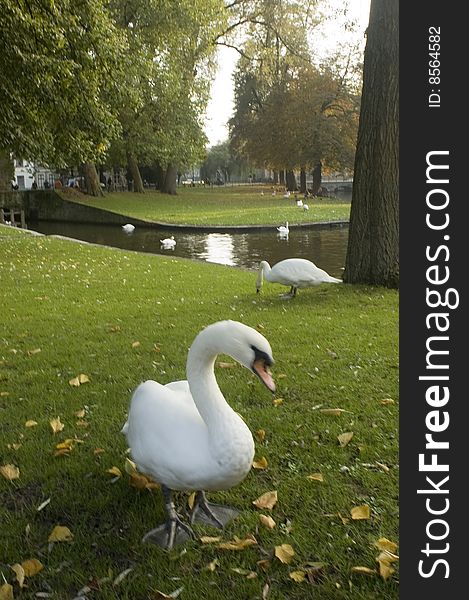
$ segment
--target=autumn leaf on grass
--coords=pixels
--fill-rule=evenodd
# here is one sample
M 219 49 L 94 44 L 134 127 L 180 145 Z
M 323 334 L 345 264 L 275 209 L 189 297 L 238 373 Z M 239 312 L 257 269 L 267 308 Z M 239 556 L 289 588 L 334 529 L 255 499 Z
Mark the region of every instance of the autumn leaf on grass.
M 73 415 L 80 419 L 81 419 L 85 417 L 86 412 L 84 408 L 83 408 L 79 410 L 74 412 Z
M 44 565 L 39 560 L 35 558 L 31 558 L 26 560 L 21 563 L 21 567 L 23 568 L 25 577 L 31 577 L 35 575 L 44 569 Z
M 275 555 L 282 563 L 289 564 L 292 560 L 295 554 L 294 550 L 292 546 L 288 544 L 283 544 L 275 547 Z
M 34 420 L 27 420 L 25 424 L 25 427 L 30 428 L 37 426 L 39 424 Z
M 230 550 L 242 550 L 248 547 L 253 545 L 257 545 L 257 541 L 255 537 L 250 534 L 248 534 L 245 539 L 241 539 L 236 536 L 235 535 L 233 540 L 228 542 L 224 542 L 217 545 L 217 548 L 221 549 Z
M 151 600 L 173 600 L 179 596 L 182 592 L 184 588 L 183 586 L 170 593 L 171 594 L 166 594 L 158 590 L 155 590 L 149 598 Z
M 56 525 L 53 529 L 48 538 L 48 542 L 68 542 L 73 539 L 73 535 L 69 528 L 65 526 Z
M 207 570 L 213 573 L 220 564 L 218 559 L 214 559 L 214 560 L 204 567 L 202 568 L 205 570 Z
M 187 503 L 190 510 L 192 510 L 193 509 L 196 497 L 196 492 L 192 492 L 188 497 L 187 499 Z
M 351 440 L 353 438 L 354 434 L 353 432 L 345 432 L 337 436 L 339 443 L 342 448 L 348 445 L 348 444 Z
M 351 572 L 363 575 L 371 576 L 375 576 L 376 575 L 376 571 L 365 566 L 355 566 L 351 568 Z
M 106 472 L 119 478 L 122 477 L 122 473 L 120 469 L 118 467 L 114 466 L 106 470 Z
M 60 417 L 56 417 L 50 421 L 50 425 L 54 434 L 58 433 L 64 429 L 64 424 L 60 421 Z
M 0 473 L 5 479 L 10 480 L 18 479 L 20 476 L 20 471 L 18 467 L 12 464 L 5 464 L 7 465 L 0 466 Z
M 382 405 L 386 405 L 393 404 L 395 403 L 394 399 L 389 398 L 385 398 L 385 399 L 380 400 L 380 402 Z
M 16 580 L 20 588 L 23 588 L 24 584 L 25 574 L 23 567 L 19 564 L 17 563 L 13 565 L 12 564 L 11 569 L 15 572 L 16 576 Z
M 199 538 L 202 543 L 205 544 L 211 544 L 220 542 L 222 538 L 219 536 L 214 537 L 212 536 L 203 536 Z
M 276 525 L 276 523 L 272 517 L 265 515 L 261 514 L 260 516 L 259 514 L 259 519 L 263 526 L 268 527 L 266 528 L 273 529 Z
M 340 416 L 342 413 L 347 412 L 351 412 L 341 408 L 325 408 L 323 409 L 319 409 L 322 414 L 333 416 Z
M 257 508 L 264 509 L 272 509 L 278 501 L 277 491 L 270 491 L 264 493 L 258 498 L 252 502 Z
M 4 584 L 0 586 L 0 600 L 14 600 L 13 592 L 13 588 L 10 584 L 6 583 L 4 583 Z
M 389 552 L 393 554 L 395 554 L 395 553 L 397 549 L 397 544 L 383 537 L 377 540 L 374 545 L 380 550 Z
M 293 580 L 298 583 L 300 583 L 304 581 L 306 577 L 306 572 L 302 570 L 297 570 L 299 571 L 294 571 L 289 573 L 289 577 Z
M 272 402 L 275 407 L 276 407 L 282 404 L 284 400 L 282 399 L 284 398 L 276 398 L 275 400 L 274 398 Z
M 353 520 L 365 520 L 370 518 L 370 507 L 367 505 L 361 505 L 359 506 L 353 507 L 351 510 L 351 516 Z
M 227 369 L 237 367 L 237 363 L 233 362 L 217 362 L 217 366 L 220 368 Z
M 324 482 L 324 478 L 322 473 L 314 473 L 312 474 L 307 476 L 307 480 L 308 479 L 312 481 Z
M 70 382 L 68 383 L 73 387 L 77 387 L 83 384 L 90 382 L 90 381 L 89 377 L 85 374 L 82 373 L 68 381 Z
M 252 465 L 254 469 L 260 469 L 262 470 L 267 468 L 268 464 L 268 462 L 267 460 L 263 455 L 260 459 L 253 461 Z
M 264 441 L 266 433 L 264 429 L 260 429 L 256 431 L 255 435 L 256 439 L 260 442 Z
M 35 348 L 35 349 L 27 351 L 28 356 L 31 356 L 41 352 L 41 348 Z
M 141 345 L 139 341 L 135 341 L 131 344 L 132 348 L 136 348 L 140 346 Z

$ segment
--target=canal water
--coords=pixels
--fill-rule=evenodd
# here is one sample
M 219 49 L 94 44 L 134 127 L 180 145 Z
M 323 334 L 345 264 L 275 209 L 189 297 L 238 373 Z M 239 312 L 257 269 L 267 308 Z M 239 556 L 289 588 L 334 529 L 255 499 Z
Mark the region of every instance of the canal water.
M 250 232 L 234 233 L 209 233 L 202 231 L 171 230 L 137 226 L 131 234 L 126 234 L 119 225 L 102 225 L 39 221 L 30 224 L 30 228 L 47 235 L 56 234 L 94 243 L 136 251 L 182 257 L 250 269 L 257 269 L 261 260 L 266 260 L 272 265 L 286 258 L 300 257 L 310 260 L 333 276 L 342 277 L 348 238 L 348 227 L 302 228 L 291 229 L 287 238 L 279 236 L 275 227 Z M 165 249 L 159 241 L 172 236 L 177 240 L 174 249 Z

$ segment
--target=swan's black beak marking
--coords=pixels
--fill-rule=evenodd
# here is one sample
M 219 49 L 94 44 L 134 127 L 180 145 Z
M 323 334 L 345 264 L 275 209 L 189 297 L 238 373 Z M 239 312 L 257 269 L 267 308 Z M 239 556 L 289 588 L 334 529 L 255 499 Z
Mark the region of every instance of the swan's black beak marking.
M 255 354 L 255 358 L 251 367 L 253 372 L 257 375 L 268 389 L 273 393 L 275 392 L 276 388 L 275 384 L 268 368 L 268 367 L 272 365 L 274 361 L 268 354 L 260 350 L 254 346 L 251 346 Z

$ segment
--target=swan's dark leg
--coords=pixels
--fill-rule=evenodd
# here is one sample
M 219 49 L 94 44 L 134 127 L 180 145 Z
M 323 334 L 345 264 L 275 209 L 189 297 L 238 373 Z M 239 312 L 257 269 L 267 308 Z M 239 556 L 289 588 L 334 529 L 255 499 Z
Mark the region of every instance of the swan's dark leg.
M 191 523 L 198 522 L 204 523 L 219 528 L 223 528 L 225 525 L 239 514 L 238 510 L 233 508 L 208 502 L 204 491 L 198 491 L 196 497 L 195 503 L 191 515 Z
M 192 530 L 189 526 L 182 522 L 175 509 L 174 503 L 172 499 L 172 493 L 170 489 L 162 485 L 161 487 L 165 503 L 165 506 L 168 517 L 167 521 L 163 524 L 145 534 L 142 540 L 144 542 L 152 542 L 167 550 L 171 550 L 176 545 L 182 543 L 195 536 Z

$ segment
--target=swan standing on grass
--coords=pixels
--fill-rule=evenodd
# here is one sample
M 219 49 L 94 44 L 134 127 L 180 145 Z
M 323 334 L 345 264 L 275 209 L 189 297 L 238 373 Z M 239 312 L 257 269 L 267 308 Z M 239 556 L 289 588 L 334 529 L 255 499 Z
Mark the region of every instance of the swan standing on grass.
M 283 285 L 290 286 L 290 293 L 285 297 L 295 297 L 298 288 L 302 288 L 314 286 L 324 283 L 342 283 L 342 280 L 336 278 L 331 276 L 325 271 L 319 268 L 312 262 L 308 260 L 300 258 L 292 258 L 283 260 L 276 264 L 271 268 L 268 262 L 262 261 L 260 264 L 256 285 L 257 293 L 260 292 L 263 282 L 263 278 L 273 283 L 279 283 Z
M 250 471 L 254 454 L 254 442 L 250 431 L 240 416 L 229 406 L 217 384 L 214 372 L 215 357 L 221 353 L 227 354 L 257 375 L 270 391 L 275 392 L 275 385 L 268 368 L 273 362 L 271 347 L 266 339 L 257 331 L 241 323 L 233 321 L 221 321 L 208 326 L 197 335 L 189 351 L 187 361 L 187 381 L 178 381 L 163 385 L 150 380 L 138 386 L 132 397 L 127 421 L 122 430 L 126 435 L 132 456 L 140 471 L 149 475 L 161 484 L 168 518 L 166 522 L 146 534 L 142 541 L 151 541 L 168 550 L 194 535 L 190 526 L 182 521 L 172 500 L 172 490 L 197 491 L 190 522 L 199 521 L 221 528 L 239 513 L 236 509 L 209 503 L 206 499 L 204 490 L 225 490 L 240 483 Z
M 287 220 L 285 227 L 284 225 L 277 227 L 277 231 L 281 234 L 284 235 L 288 235 L 289 233 L 289 225 Z
M 173 235 L 169 238 L 166 238 L 160 241 L 161 246 L 168 249 L 174 249 L 176 242 Z
M 127 233 L 131 233 L 135 230 L 135 226 L 131 224 L 126 224 L 122 226 L 123 231 Z

